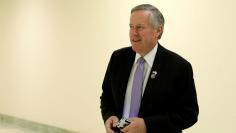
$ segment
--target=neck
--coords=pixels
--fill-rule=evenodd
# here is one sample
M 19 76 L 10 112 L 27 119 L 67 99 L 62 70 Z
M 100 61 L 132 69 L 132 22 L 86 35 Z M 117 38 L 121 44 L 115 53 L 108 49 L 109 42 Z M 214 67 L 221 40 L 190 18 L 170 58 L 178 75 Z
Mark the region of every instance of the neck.
M 140 57 L 143 57 L 149 53 L 157 44 L 155 43 L 151 48 L 146 51 L 145 51 L 141 53 L 138 53 L 142 56 Z

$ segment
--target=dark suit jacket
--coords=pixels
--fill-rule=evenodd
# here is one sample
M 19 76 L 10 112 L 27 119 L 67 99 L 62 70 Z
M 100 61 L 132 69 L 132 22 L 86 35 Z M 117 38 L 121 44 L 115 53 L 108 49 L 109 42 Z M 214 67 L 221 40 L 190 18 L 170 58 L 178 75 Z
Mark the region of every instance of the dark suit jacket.
M 193 125 L 197 120 L 198 115 L 199 111 L 191 64 L 181 57 L 173 52 L 170 51 L 158 44 L 158 48 L 148 81 L 142 99 L 139 113 L 139 117 L 143 118 L 145 122 L 148 133 L 181 133 L 183 129 L 185 129 Z M 103 91 L 101 97 L 101 110 L 104 122 L 111 116 L 114 115 L 120 118 L 122 117 L 124 102 L 125 95 L 128 81 L 133 63 L 135 58 L 135 53 L 130 46 L 126 48 L 123 48 L 113 52 L 106 72 L 102 87 Z M 157 74 L 153 80 L 151 77 L 151 73 L 156 70 Z

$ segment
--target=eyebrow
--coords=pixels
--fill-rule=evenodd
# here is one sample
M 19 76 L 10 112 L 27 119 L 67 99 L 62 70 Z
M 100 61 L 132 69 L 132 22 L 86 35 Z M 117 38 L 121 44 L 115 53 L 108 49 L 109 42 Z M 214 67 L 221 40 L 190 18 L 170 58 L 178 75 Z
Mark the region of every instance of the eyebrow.
M 137 24 L 139 27 L 141 25 L 142 26 L 145 24 Z M 128 24 L 131 25 L 135 25 L 133 24 Z

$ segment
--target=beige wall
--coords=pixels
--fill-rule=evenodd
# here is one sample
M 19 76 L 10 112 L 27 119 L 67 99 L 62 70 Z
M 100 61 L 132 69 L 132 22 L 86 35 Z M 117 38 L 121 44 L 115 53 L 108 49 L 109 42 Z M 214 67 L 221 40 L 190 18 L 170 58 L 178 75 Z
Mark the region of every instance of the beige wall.
M 104 132 L 99 106 L 99 97 L 101 93 L 101 85 L 108 61 L 113 50 L 125 46 L 129 46 L 128 32 L 129 14 L 131 7 L 144 2 L 156 5 L 163 13 L 166 19 L 165 31 L 161 43 L 166 47 L 178 53 L 183 56 L 193 64 L 194 73 L 199 101 L 200 111 L 199 122 L 193 127 L 185 131 L 190 133 L 210 133 L 235 132 L 236 110 L 235 103 L 236 99 L 235 95 L 236 91 L 235 79 L 236 71 L 235 53 L 236 47 L 235 35 L 236 27 L 235 7 L 236 3 L 234 0 L 138 0 L 101 0 L 97 1 L 93 0 L 22 0 L 2 0 L 0 3 L 0 113 L 11 115 L 39 122 L 66 128 L 84 133 Z

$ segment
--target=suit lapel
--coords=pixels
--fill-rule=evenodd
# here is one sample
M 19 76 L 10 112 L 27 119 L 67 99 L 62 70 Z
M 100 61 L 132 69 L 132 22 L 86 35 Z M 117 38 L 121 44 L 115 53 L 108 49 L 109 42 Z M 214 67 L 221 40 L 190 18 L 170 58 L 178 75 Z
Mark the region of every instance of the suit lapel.
M 132 48 L 130 52 L 128 52 L 125 62 L 124 67 L 124 71 L 123 75 L 124 74 L 122 78 L 123 78 L 122 81 L 124 82 L 120 83 L 123 85 L 122 86 L 123 95 L 125 95 L 128 82 L 132 67 L 134 62 L 135 56 L 135 52 L 132 51 Z
M 123 111 L 124 102 L 127 86 L 131 71 L 135 58 L 135 52 L 131 49 L 133 48 L 130 48 L 125 55 L 124 59 L 122 60 L 124 60 L 123 63 L 125 64 L 122 64 L 122 74 L 121 72 L 122 76 L 120 78 L 120 89 L 119 87 L 120 91 L 120 98 L 119 96 L 120 100 L 118 101 L 122 102 L 118 105 L 122 105 L 120 107 L 122 113 Z
M 157 53 L 156 53 L 152 68 L 151 69 L 148 79 L 145 89 L 142 100 L 141 104 L 141 108 L 139 109 L 142 109 L 143 103 L 145 103 L 145 101 L 150 95 L 151 92 L 152 94 L 151 88 L 152 90 L 154 85 L 158 85 L 159 83 L 159 77 L 161 73 L 161 69 L 163 68 L 164 62 L 163 55 L 164 47 L 162 47 L 159 43 L 158 46 Z M 142 112 L 141 110 L 139 111 Z

